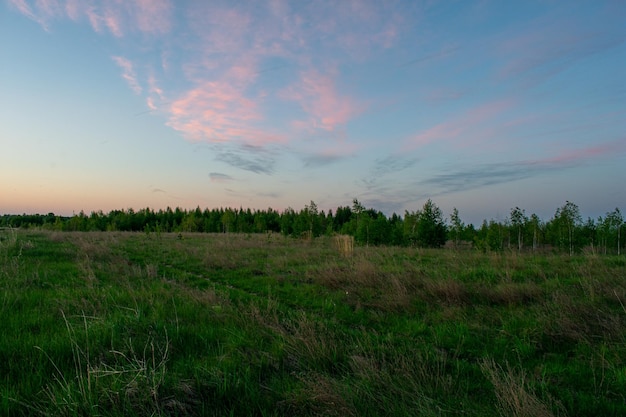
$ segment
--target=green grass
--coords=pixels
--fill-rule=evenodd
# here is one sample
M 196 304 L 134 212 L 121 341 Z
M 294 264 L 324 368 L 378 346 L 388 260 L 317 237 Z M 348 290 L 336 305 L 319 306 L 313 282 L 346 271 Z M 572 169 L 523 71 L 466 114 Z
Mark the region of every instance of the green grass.
M 626 416 L 626 274 L 623 257 L 543 255 L 357 246 L 350 257 L 339 251 L 331 238 L 295 240 L 277 236 L 243 235 L 104 233 L 65 233 L 0 230 L 0 415 L 100 416 L 299 415 L 375 416 L 379 415 L 434 416 Z

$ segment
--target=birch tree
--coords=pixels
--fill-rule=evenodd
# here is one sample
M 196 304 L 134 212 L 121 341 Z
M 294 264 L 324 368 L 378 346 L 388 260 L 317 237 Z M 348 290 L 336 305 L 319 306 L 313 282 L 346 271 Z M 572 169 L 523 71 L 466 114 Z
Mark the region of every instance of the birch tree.
M 527 216 L 525 214 L 525 210 L 516 207 L 511 210 L 510 218 L 513 229 L 517 232 L 517 240 L 518 252 L 521 252 L 523 241 L 523 230 L 525 227 L 528 220 Z

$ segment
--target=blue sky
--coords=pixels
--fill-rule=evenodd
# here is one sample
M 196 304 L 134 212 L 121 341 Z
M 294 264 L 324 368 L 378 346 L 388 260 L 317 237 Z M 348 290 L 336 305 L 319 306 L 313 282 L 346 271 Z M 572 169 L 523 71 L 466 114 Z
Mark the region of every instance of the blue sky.
M 324 210 L 351 204 L 353 198 L 388 214 L 419 209 L 429 197 L 448 214 L 457 206 L 464 221 L 477 223 L 486 218 L 504 219 L 516 205 L 547 220 L 567 199 L 576 203 L 584 216 L 596 217 L 616 208 L 626 209 L 626 2 L 620 1 L 250 1 L 186 1 L 4 0 L 0 5 L 0 213 L 71 213 L 80 211 L 177 207 L 301 208 L 312 199 Z

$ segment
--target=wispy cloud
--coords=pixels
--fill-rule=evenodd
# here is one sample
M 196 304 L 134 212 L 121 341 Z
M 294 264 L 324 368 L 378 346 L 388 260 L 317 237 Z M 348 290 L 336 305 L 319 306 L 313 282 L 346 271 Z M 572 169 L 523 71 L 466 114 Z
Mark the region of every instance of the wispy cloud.
M 220 183 L 229 182 L 233 181 L 235 179 L 231 176 L 226 174 L 214 172 L 210 172 L 209 177 L 211 182 L 216 182 Z
M 366 104 L 339 93 L 331 76 L 321 74 L 314 70 L 302 73 L 300 81 L 279 93 L 281 98 L 297 102 L 310 118 L 306 120 L 295 121 L 294 125 L 308 130 L 319 129 L 330 131 L 335 131 L 337 127 L 345 125 L 352 118 L 366 110 Z
M 376 194 L 385 193 L 389 188 L 394 188 L 403 181 L 399 181 L 396 175 L 403 171 L 411 168 L 419 162 L 419 158 L 409 157 L 403 155 L 393 154 L 376 160 L 371 168 L 368 169 L 368 174 L 360 180 L 359 185 L 364 187 L 369 193 Z
M 26 0 L 8 0 L 9 5 L 11 6 L 28 18 L 40 24 L 45 30 L 49 30 L 46 23 L 46 16 L 40 16 L 34 12 Z
M 299 159 L 303 162 L 304 168 L 315 168 L 332 165 L 353 158 L 357 156 L 359 151 L 365 147 L 361 144 L 350 140 L 339 139 L 331 132 L 324 134 L 317 132 L 302 146 L 300 146 L 301 151 L 296 151 L 299 155 Z
M 418 133 L 409 139 L 407 148 L 412 149 L 425 146 L 432 143 L 443 143 L 454 144 L 466 147 L 470 144 L 476 144 L 476 141 L 487 141 L 492 137 L 492 133 L 499 124 L 497 118 L 504 112 L 511 108 L 514 102 L 510 100 L 497 100 L 485 103 L 470 109 L 441 123 L 437 124 Z
M 159 110 L 165 117 L 167 125 L 192 141 L 262 145 L 303 140 L 312 134 L 325 133 L 344 140 L 346 125 L 369 108 L 364 100 L 356 98 L 342 85 L 341 64 L 365 60 L 375 51 L 391 47 L 408 26 L 406 13 L 394 5 L 374 1 L 301 3 L 278 0 L 253 5 L 224 2 L 193 2 L 175 3 L 169 0 L 139 0 L 131 2 L 103 2 L 92 0 L 9 0 L 14 9 L 45 27 L 56 19 L 70 19 L 77 23 L 85 22 L 97 33 L 127 39 L 132 48 L 132 33 L 147 35 L 137 47 L 143 50 L 157 37 L 170 32 L 176 26 L 176 35 L 158 47 L 162 49 L 158 65 L 141 54 L 132 61 L 117 54 L 112 59 L 122 70 L 122 76 L 135 94 L 144 94 L 148 110 Z M 261 76 L 269 70 L 281 69 L 282 76 L 268 87 Z M 273 111 L 271 125 L 267 109 L 271 106 L 290 109 L 284 112 Z M 169 106 L 156 105 L 167 97 Z M 311 164 L 325 161 L 310 159 Z M 233 163 L 237 158 L 226 156 Z M 293 103 L 301 110 L 296 113 Z
M 568 149 L 555 156 L 543 159 L 536 162 L 538 164 L 551 164 L 560 165 L 580 163 L 585 163 L 596 159 L 600 157 L 609 156 L 614 156 L 619 154 L 626 153 L 626 135 L 620 139 L 600 144 L 595 146 L 578 149 Z
M 617 33 L 609 31 L 601 31 L 587 27 L 587 22 L 577 19 L 573 20 L 561 18 L 558 26 L 553 24 L 554 20 L 559 18 L 552 16 L 548 18 L 544 16 L 516 33 L 502 34 L 496 43 L 494 51 L 497 56 L 498 61 L 502 63 L 498 68 L 497 77 L 499 81 L 512 79 L 521 82 L 523 87 L 533 86 L 569 68 L 592 55 L 617 47 L 626 41 L 625 33 Z
M 170 0 L 137 0 L 131 4 L 133 4 L 131 13 L 138 27 L 142 32 L 160 34 L 169 32 L 172 26 L 171 19 L 173 6 Z
M 263 145 L 285 141 L 285 136 L 256 126 L 254 123 L 263 119 L 255 101 L 244 96 L 241 90 L 232 84 L 225 82 L 214 82 L 208 81 L 187 92 L 180 98 L 172 102 L 169 107 L 169 119 L 167 124 L 174 129 L 179 131 L 192 140 L 214 142 L 235 142 L 247 144 Z
M 446 46 L 439 50 L 420 57 L 406 62 L 400 65 L 400 67 L 404 67 L 409 66 L 416 65 L 430 61 L 436 60 L 448 57 L 452 55 L 461 49 L 460 46 Z
M 304 167 L 309 168 L 320 167 L 330 165 L 343 159 L 344 156 L 328 154 L 316 154 L 312 155 L 308 155 L 303 157 Z
M 377 159 L 372 170 L 372 175 L 378 177 L 391 173 L 397 173 L 412 167 L 418 163 L 420 159 L 413 157 L 409 157 L 396 154 L 394 155 L 390 155 L 386 157 Z
M 537 165 L 525 162 L 509 162 L 505 163 L 499 163 L 483 164 L 462 170 L 452 171 L 435 175 L 425 180 L 421 181 L 421 185 L 430 187 L 432 195 L 438 195 L 462 191 L 466 191 L 490 185 L 510 182 L 528 178 L 553 169 L 555 168 L 545 165 Z
M 391 172 L 385 177 L 385 169 L 381 170 L 383 174 L 382 181 L 373 176 L 362 179 L 356 185 L 363 188 L 359 199 L 382 210 L 388 214 L 402 210 L 413 205 L 418 201 L 459 192 L 464 192 L 485 187 L 539 177 L 545 177 L 551 174 L 574 169 L 579 166 L 596 164 L 604 158 L 608 158 L 620 153 L 626 153 L 626 137 L 589 147 L 580 148 L 575 150 L 564 150 L 551 156 L 541 158 L 502 162 L 479 163 L 463 167 L 453 166 L 446 168 L 438 168 L 441 172 L 425 177 L 400 176 L 391 178 Z M 415 161 L 399 159 L 398 167 L 410 168 Z M 391 156 L 377 161 L 381 165 L 393 164 Z
M 272 142 L 300 136 L 318 130 L 332 132 L 344 126 L 351 119 L 364 111 L 365 107 L 360 101 L 339 92 L 337 81 L 339 74 L 336 70 L 329 72 L 328 67 L 336 67 L 339 59 L 356 46 L 350 39 L 360 39 L 370 47 L 374 44 L 384 47 L 393 37 L 389 28 L 392 23 L 382 21 L 381 14 L 367 9 L 368 5 L 355 4 L 349 9 L 343 5 L 326 8 L 319 4 L 314 7 L 301 3 L 275 1 L 268 4 L 268 8 L 260 7 L 245 11 L 235 8 L 200 6 L 202 10 L 209 8 L 206 13 L 193 12 L 192 27 L 201 41 L 197 48 L 203 51 L 202 58 L 191 60 L 186 66 L 185 73 L 199 85 L 218 80 L 235 87 L 241 100 L 256 106 L 255 119 L 237 120 L 237 126 L 251 128 L 252 137 L 266 137 L 256 143 Z M 259 110 L 271 102 L 278 105 L 277 101 L 296 102 L 305 116 L 285 120 L 281 125 L 282 135 L 254 125 L 265 121 L 267 116 Z M 267 90 L 261 86 L 259 75 L 264 73 L 264 68 L 282 68 L 284 74 L 283 87 Z M 371 36 L 372 32 L 389 34 L 389 39 L 383 41 Z M 225 131 L 222 140 L 231 140 L 230 131 Z M 351 21 L 359 19 L 354 16 L 360 16 L 365 20 L 356 25 Z M 362 34 L 352 37 L 343 35 L 360 33 L 362 29 Z M 310 59 L 324 63 L 323 68 Z M 278 57 L 280 64 L 271 63 Z M 290 131 L 293 127 L 296 131 L 293 135 Z M 293 82 L 294 75 L 299 78 Z
M 416 186 L 414 176 L 406 172 L 417 166 L 420 160 L 411 156 L 399 154 L 393 154 L 376 159 L 371 167 L 367 169 L 367 174 L 357 181 L 355 185 L 363 190 L 360 198 L 369 205 L 378 208 L 387 214 L 400 213 L 403 208 L 422 198 L 427 198 L 423 187 Z
M 159 34 L 168 32 L 171 27 L 171 18 L 172 6 L 169 0 L 138 0 L 130 2 L 117 2 L 86 0 L 38 0 L 29 2 L 25 0 L 9 0 L 9 3 L 24 15 L 40 24 L 45 30 L 49 30 L 50 22 L 56 19 L 68 18 L 74 21 L 87 20 L 94 31 L 98 33 L 108 32 L 117 37 L 122 37 L 128 32 L 139 31 L 144 33 Z
M 273 199 L 277 199 L 282 197 L 282 194 L 277 192 L 260 192 L 255 195 L 262 197 L 268 197 Z
M 617 152 L 626 153 L 626 138 L 595 146 L 573 150 L 566 150 L 554 156 L 531 160 L 479 164 L 463 169 L 454 170 L 452 169 L 445 173 L 435 175 L 419 183 L 424 186 L 434 187 L 433 195 L 438 195 L 461 191 L 465 191 L 486 186 L 511 182 L 543 175 L 549 172 L 568 170 L 584 164 L 593 163 L 600 158 L 613 155 Z
M 182 72 L 193 86 L 177 95 L 178 99 L 170 105 L 168 125 L 194 141 L 231 142 L 260 145 L 293 141 L 316 132 L 330 132 L 337 138 L 344 138 L 340 132 L 348 122 L 366 110 L 368 105 L 346 93 L 337 84 L 341 74 L 338 68 L 338 58 L 354 45 L 343 37 L 344 43 L 334 40 L 341 33 L 364 33 L 359 37 L 370 46 L 386 47 L 394 37 L 390 32 L 395 20 L 387 20 L 366 5 L 352 5 L 349 10 L 342 6 L 330 9 L 286 2 L 274 1 L 265 6 L 244 9 L 215 4 L 195 4 L 187 11 L 190 30 L 194 33 L 196 41 L 186 47 L 199 51 L 183 63 Z M 290 111 L 281 113 L 279 124 L 268 127 L 267 106 L 284 106 Z M 261 75 L 269 70 L 281 69 L 282 78 L 271 88 L 264 87 Z M 366 21 L 348 25 L 342 20 L 356 20 L 354 12 Z M 296 103 L 304 117 L 295 114 L 292 102 Z M 384 41 L 375 37 L 384 32 L 390 37 Z M 323 63 L 323 67 L 311 61 L 311 56 Z M 328 48 L 321 48 L 317 41 L 328 44 Z M 377 32 L 374 37 L 365 34 L 373 31 Z
M 266 148 L 245 145 L 230 146 L 226 149 L 219 149 L 217 154 L 216 159 L 227 164 L 240 169 L 258 174 L 263 174 L 270 175 L 274 173 L 274 168 L 276 161 L 276 157 L 275 152 Z
M 137 94 L 142 94 L 142 88 L 139 84 L 132 62 L 126 58 L 119 56 L 113 56 L 112 58 L 115 63 L 122 69 L 122 77 L 128 84 L 131 89 Z

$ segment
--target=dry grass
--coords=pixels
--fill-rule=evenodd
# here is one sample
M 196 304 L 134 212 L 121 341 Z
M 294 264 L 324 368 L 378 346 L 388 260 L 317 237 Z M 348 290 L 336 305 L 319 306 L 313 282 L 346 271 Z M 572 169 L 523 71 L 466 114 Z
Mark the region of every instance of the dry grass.
M 341 256 L 347 258 L 352 257 L 354 250 L 354 237 L 349 235 L 334 235 L 333 239 L 337 249 Z
M 455 397 L 458 393 L 455 378 L 448 368 L 448 359 L 444 353 L 433 351 L 429 353 L 419 350 L 411 350 L 400 352 L 390 346 L 382 344 L 375 349 L 368 348 L 350 357 L 351 371 L 356 378 L 354 384 L 359 402 L 364 401 L 371 406 L 367 410 L 368 414 L 375 415 L 393 415 L 398 412 L 404 415 L 407 409 L 420 410 L 420 415 L 429 416 L 443 415 L 441 406 L 435 398 L 440 396 Z M 382 404 L 394 404 L 393 408 L 382 406 Z M 383 402 L 381 396 L 386 397 Z
M 565 411 L 560 404 L 549 398 L 547 402 L 541 400 L 533 391 L 529 386 L 526 375 L 523 371 L 516 372 L 507 365 L 505 369 L 498 365 L 492 360 L 484 360 L 481 364 L 481 369 L 483 373 L 492 384 L 494 388 L 499 412 L 502 417 L 552 417 L 565 415 Z M 557 414 L 552 413 L 555 408 L 557 410 Z
M 302 384 L 302 388 L 288 394 L 286 399 L 281 404 L 290 414 L 297 415 L 324 416 L 357 416 L 358 414 L 345 391 L 345 386 L 335 379 L 315 372 L 310 374 L 300 375 L 298 378 Z
M 502 282 L 492 287 L 486 286 L 479 286 L 477 290 L 480 297 L 487 303 L 497 305 L 515 305 L 528 304 L 543 299 L 544 293 L 542 289 L 536 284 L 531 282 L 525 283 L 520 283 Z
M 64 416 L 87 415 L 99 415 L 101 407 L 106 404 L 114 409 L 127 404 L 150 415 L 162 416 L 164 402 L 160 395 L 160 391 L 165 379 L 167 363 L 169 359 L 170 343 L 166 332 L 164 344 L 159 344 L 151 336 L 140 349 L 136 349 L 130 339 L 123 350 L 110 349 L 106 357 L 93 354 L 89 336 L 89 323 L 94 317 L 82 316 L 82 324 L 78 326 L 71 325 L 68 318 L 63 314 L 69 340 L 70 340 L 75 374 L 64 374 L 43 349 L 39 348 L 51 363 L 56 372 L 53 378 L 54 382 L 43 387 L 43 392 L 47 401 L 47 405 L 34 405 L 31 410 L 47 415 L 45 408 L 52 408 L 54 415 Z M 77 327 L 83 327 L 84 339 L 80 339 Z
M 345 392 L 345 386 L 333 378 L 314 372 L 309 374 L 301 375 L 297 378 L 302 382 L 302 388 L 288 394 L 286 399 L 280 405 L 285 409 L 286 414 L 299 415 L 322 416 L 343 416 L 350 417 L 359 415 Z
M 590 343 L 595 340 L 616 341 L 623 341 L 626 333 L 626 316 L 609 312 L 597 307 L 592 303 L 582 303 L 575 300 L 569 295 L 557 291 L 552 297 L 552 302 L 545 305 L 545 313 L 546 325 L 545 334 L 554 342 L 558 344 L 563 343 Z
M 282 333 L 285 340 L 285 351 L 291 366 L 295 369 L 300 371 L 310 369 L 322 370 L 332 373 L 338 372 L 342 362 L 348 342 L 336 335 L 336 331 L 324 323 L 308 316 L 304 313 L 300 313 L 294 319 L 286 321 L 282 324 L 283 329 Z
M 395 351 L 392 346 L 380 345 L 372 350 L 362 341 L 355 341 L 355 353 L 348 358 L 348 367 L 345 375 L 331 376 L 312 370 L 302 372 L 298 378 L 303 384 L 302 388 L 289 394 L 284 402 L 288 410 L 298 415 L 332 416 L 381 415 L 406 415 L 407 410 L 420 410 L 419 416 L 437 416 L 446 414 L 434 397 L 443 393 L 450 396 L 455 396 L 457 387 L 454 378 L 447 369 L 447 360 L 444 354 L 435 354 L 431 357 L 426 357 L 423 353 L 411 352 L 402 353 Z
M 450 278 L 441 280 L 429 279 L 423 280 L 423 289 L 426 300 L 438 300 L 446 303 L 450 305 L 455 305 L 466 304 L 469 300 L 470 294 L 465 284 L 455 279 Z

